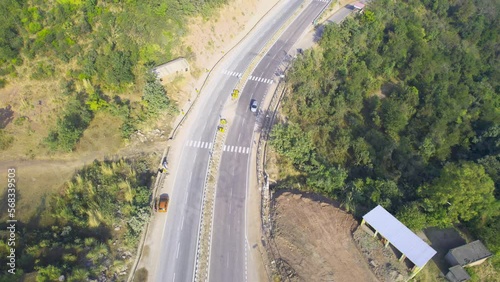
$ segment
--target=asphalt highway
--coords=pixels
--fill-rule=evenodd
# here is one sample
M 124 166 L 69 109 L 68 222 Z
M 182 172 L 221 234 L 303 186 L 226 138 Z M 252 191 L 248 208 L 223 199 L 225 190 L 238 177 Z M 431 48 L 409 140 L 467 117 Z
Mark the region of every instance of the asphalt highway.
M 209 281 L 219 282 L 247 281 L 247 272 L 252 270 L 247 268 L 247 253 L 250 247 L 246 239 L 246 221 L 245 208 L 248 191 L 248 184 L 250 149 L 252 145 L 254 131 L 259 130 L 259 126 L 266 114 L 260 108 L 271 82 L 276 83 L 278 79 L 277 72 L 282 66 L 283 62 L 289 58 L 288 53 L 293 45 L 310 26 L 312 22 L 327 4 L 323 1 L 311 1 L 305 9 L 293 23 L 289 26 L 256 67 L 241 94 L 237 107 L 235 118 L 231 122 L 222 156 L 217 187 L 211 252 Z M 250 105 L 252 100 L 258 101 L 260 109 L 255 113 L 250 111 Z
M 222 107 L 240 78 L 239 78 L 254 58 L 276 31 L 293 13 L 302 2 L 298 0 L 289 0 L 277 5 L 274 17 L 265 17 L 242 43 L 232 51 L 224 61 L 222 66 L 223 70 L 219 73 L 213 73 L 209 81 L 200 94 L 200 99 L 197 103 L 197 108 L 185 123 L 191 125 L 186 129 L 189 133 L 184 135 L 183 146 L 179 163 L 169 163 L 179 168 L 173 177 L 174 185 L 164 227 L 158 249 L 152 251 L 160 253 L 156 265 L 152 267 L 155 281 L 193 281 L 198 233 L 201 211 L 202 197 L 210 152 L 212 144 Z M 243 228 L 242 222 L 230 222 L 230 224 Z M 243 168 L 238 174 L 245 175 L 247 168 Z M 249 142 L 251 136 L 246 136 L 243 142 Z M 244 281 L 242 280 L 224 280 L 228 281 Z M 241 209 L 244 203 L 240 202 Z M 239 200 L 244 202 L 244 197 Z M 236 250 L 241 246 L 235 246 Z

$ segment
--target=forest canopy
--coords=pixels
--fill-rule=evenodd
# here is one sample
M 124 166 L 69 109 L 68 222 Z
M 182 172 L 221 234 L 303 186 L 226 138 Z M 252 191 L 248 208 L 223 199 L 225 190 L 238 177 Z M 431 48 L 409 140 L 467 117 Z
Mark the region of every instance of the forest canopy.
M 459 223 L 466 224 L 474 234 L 484 240 L 492 251 L 500 254 L 500 240 L 492 234 L 500 234 L 500 83 L 499 45 L 500 25 L 498 14 L 500 7 L 499 1 L 480 0 L 468 1 L 444 1 L 422 0 L 398 1 L 383 0 L 371 2 L 364 13 L 347 19 L 340 25 L 327 25 L 317 48 L 306 52 L 295 61 L 288 77 L 288 85 L 291 93 L 285 97 L 282 112 L 285 121 L 274 128 L 271 135 L 271 144 L 281 157 L 282 163 L 290 164 L 299 174 L 283 175 L 278 187 L 298 186 L 339 200 L 346 209 L 361 214 L 379 204 L 386 208 L 411 228 L 418 229 L 430 226 L 448 226 Z M 500 260 L 495 259 L 498 269 Z

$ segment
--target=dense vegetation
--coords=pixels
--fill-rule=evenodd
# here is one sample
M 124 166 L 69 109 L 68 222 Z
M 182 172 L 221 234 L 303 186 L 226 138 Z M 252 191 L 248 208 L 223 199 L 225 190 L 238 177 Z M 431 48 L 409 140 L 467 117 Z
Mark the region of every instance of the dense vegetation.
M 109 1 L 87 0 L 44 1 L 39 0 L 7 0 L 0 3 L 0 88 L 12 81 L 35 80 L 61 80 L 62 93 L 75 92 L 75 89 L 97 89 L 91 93 L 78 90 L 79 99 L 72 99 L 67 103 L 68 107 L 59 114 L 59 121 L 47 138 L 50 149 L 72 150 L 91 120 L 93 116 L 74 104 L 87 104 L 90 112 L 106 108 L 107 103 L 118 109 L 111 112 L 123 117 L 122 132 L 124 137 L 128 137 L 137 125 L 156 117 L 159 109 L 173 108 L 166 97 L 156 99 L 157 102 L 165 102 L 165 106 L 154 105 L 150 107 L 149 91 L 153 91 L 153 96 L 161 92 L 159 84 L 152 88 L 148 70 L 153 66 L 173 59 L 175 47 L 180 56 L 193 57 L 189 47 L 182 51 L 178 47 L 180 37 L 186 32 L 186 17 L 196 15 L 209 16 L 214 9 L 227 2 L 227 0 L 185 0 Z M 146 103 L 127 97 L 123 100 L 123 93 L 139 93 L 144 91 Z M 72 118 L 75 112 L 85 114 L 79 122 Z M 4 136 L 2 148 L 7 147 L 10 136 Z M 53 145 L 60 139 L 63 145 Z M 101 108 L 95 104 L 102 101 Z
M 500 270 L 500 152 L 500 66 L 498 43 L 500 39 L 499 2 L 486 0 L 462 1 L 417 0 L 403 1 L 382 0 L 371 2 L 365 13 L 347 20 L 340 25 L 331 25 L 326 28 L 318 48 L 306 53 L 295 62 L 289 76 L 290 95 L 285 98 L 283 107 L 284 123 L 274 127 L 271 143 L 280 156 L 281 162 L 294 168 L 299 174 L 288 173 L 278 186 L 287 187 L 295 185 L 338 199 L 349 210 L 361 215 L 379 203 L 414 230 L 430 226 L 448 226 L 459 223 L 465 224 L 496 253 L 495 264 Z
M 130 266 L 131 256 L 135 252 L 140 234 L 149 217 L 152 172 L 148 170 L 148 163 L 143 159 L 133 161 L 123 160 L 116 162 L 95 162 L 78 173 L 66 186 L 61 194 L 45 199 L 46 204 L 39 209 L 37 215 L 30 222 L 18 224 L 16 255 L 16 278 L 21 277 L 23 273 L 37 272 L 37 281 L 57 281 L 62 274 L 66 277 L 65 281 L 85 281 L 104 277 L 109 278 L 120 273 Z M 3 237 L 0 243 L 0 263 L 6 265 L 6 257 L 10 250 Z M 0 281 L 16 281 L 10 273 L 2 273 Z

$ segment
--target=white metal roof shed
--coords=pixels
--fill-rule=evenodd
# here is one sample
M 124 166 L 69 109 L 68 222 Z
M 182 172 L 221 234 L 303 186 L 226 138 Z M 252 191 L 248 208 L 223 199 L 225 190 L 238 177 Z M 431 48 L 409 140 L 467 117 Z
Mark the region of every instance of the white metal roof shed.
M 381 206 L 379 205 L 362 217 L 364 220 L 377 231 L 419 268 L 423 267 L 437 252 L 432 248 Z
M 170 75 L 175 74 L 186 72 L 189 70 L 189 64 L 186 59 L 182 58 L 178 58 L 176 59 L 156 67 L 152 69 L 158 76 L 160 78 Z

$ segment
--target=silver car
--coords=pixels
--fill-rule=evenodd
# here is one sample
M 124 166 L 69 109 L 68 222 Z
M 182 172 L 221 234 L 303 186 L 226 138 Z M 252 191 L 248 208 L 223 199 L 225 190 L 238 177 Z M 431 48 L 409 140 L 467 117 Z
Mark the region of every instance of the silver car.
M 251 112 L 256 112 L 258 107 L 258 104 L 256 100 L 252 99 L 250 107 Z

